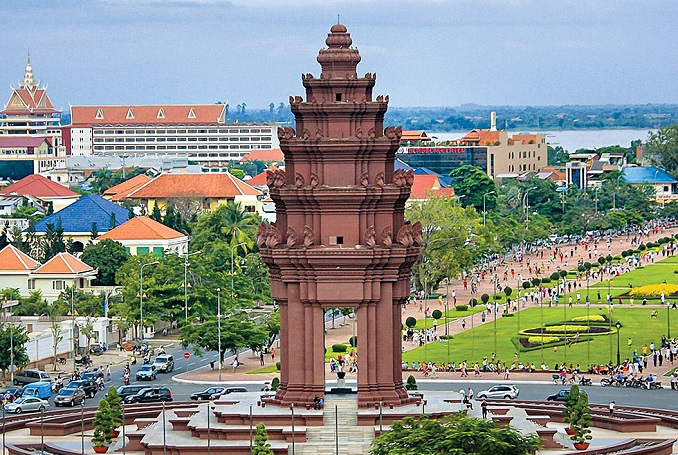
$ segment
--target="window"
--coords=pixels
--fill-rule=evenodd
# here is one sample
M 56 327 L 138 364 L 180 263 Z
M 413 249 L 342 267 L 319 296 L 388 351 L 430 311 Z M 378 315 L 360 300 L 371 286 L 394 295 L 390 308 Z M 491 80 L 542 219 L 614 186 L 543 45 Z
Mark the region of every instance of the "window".
M 137 247 L 137 254 L 148 254 L 149 252 L 149 247 Z
M 66 287 L 65 281 L 61 280 L 54 280 L 53 283 L 53 289 L 56 290 L 64 290 Z
M 669 190 L 669 186 L 664 185 L 666 186 L 663 187 L 663 191 L 666 192 L 670 191 Z
M 342 100 L 342 93 L 336 93 L 336 98 L 335 98 L 337 102 L 343 101 Z
M 131 254 L 130 247 L 125 247 L 125 250 L 127 254 Z
M 161 247 L 153 247 L 153 254 L 157 257 L 162 257 L 164 253 L 164 249 Z
M 35 279 L 29 279 L 28 282 L 28 290 L 35 290 L 36 288 L 35 283 Z
M 332 245 L 342 245 L 343 243 L 343 236 L 330 236 L 329 239 L 329 244 Z

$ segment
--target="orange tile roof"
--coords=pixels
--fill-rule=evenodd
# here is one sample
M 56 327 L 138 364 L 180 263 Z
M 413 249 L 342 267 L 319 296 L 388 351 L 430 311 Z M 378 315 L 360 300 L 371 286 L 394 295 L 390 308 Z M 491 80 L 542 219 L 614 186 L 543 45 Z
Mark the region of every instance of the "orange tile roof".
M 137 105 L 101 106 L 71 106 L 71 113 L 72 117 L 71 124 L 76 125 L 111 124 L 177 124 L 224 123 L 225 105 L 213 104 L 215 105 Z M 97 113 L 101 111 L 101 118 L 97 118 Z
M 186 237 L 184 234 L 166 226 L 146 216 L 138 216 L 131 219 L 102 235 L 97 238 L 97 240 L 111 239 L 116 241 L 129 240 L 167 240 L 177 238 Z
M 8 245 L 0 251 L 0 271 L 27 271 L 32 270 L 39 266 L 39 263 L 12 245 Z
M 63 252 L 58 254 L 34 271 L 35 274 L 74 274 L 84 272 L 93 271 L 92 267 L 81 261 L 69 253 Z
M 173 198 L 233 198 L 239 195 L 247 195 L 258 196 L 263 193 L 228 173 L 173 174 L 162 174 L 129 194 L 128 198 L 134 199 Z
M 517 141 L 521 141 L 524 144 L 529 144 L 530 141 L 534 142 L 532 143 L 537 143 L 537 135 L 535 134 L 514 134 L 509 140 L 509 144 L 512 144 Z
M 413 184 L 411 188 L 410 199 L 419 200 L 429 198 L 429 191 L 432 191 L 434 196 L 439 197 L 447 197 L 454 196 L 454 192 L 453 188 L 441 188 L 439 180 L 437 175 L 427 174 L 415 174 Z
M 20 195 L 28 195 L 40 198 L 45 197 L 77 197 L 79 194 L 71 190 L 58 183 L 55 182 L 38 174 L 31 174 L 16 182 L 0 191 L 0 195 L 10 195 L 13 193 Z
M 29 87 L 21 86 L 13 91 L 13 95 L 9 100 L 7 108 L 0 113 L 15 114 L 25 112 L 39 114 L 45 113 L 46 114 L 60 112 L 55 109 L 46 93 L 46 89 L 35 86 Z M 19 106 L 11 101 L 17 98 L 23 106 Z M 12 102 L 12 106 L 8 105 Z
M 280 162 L 284 161 L 284 156 L 280 148 L 275 149 L 265 150 L 253 150 L 249 153 L 241 158 L 240 162 L 253 161 L 267 161 Z
M 407 131 L 402 131 L 401 141 L 412 140 L 430 140 L 430 138 L 425 134 L 427 133 L 423 130 L 405 130 Z
M 140 174 L 104 191 L 103 196 L 108 197 L 112 201 L 120 201 L 126 197 L 132 192 L 151 180 L 153 178 L 145 174 Z
M 268 171 L 273 171 L 277 169 L 278 168 L 274 166 L 270 166 L 270 167 L 266 169 L 262 172 L 256 175 L 250 179 L 246 181 L 247 184 L 253 186 L 263 186 L 267 185 L 266 176 Z

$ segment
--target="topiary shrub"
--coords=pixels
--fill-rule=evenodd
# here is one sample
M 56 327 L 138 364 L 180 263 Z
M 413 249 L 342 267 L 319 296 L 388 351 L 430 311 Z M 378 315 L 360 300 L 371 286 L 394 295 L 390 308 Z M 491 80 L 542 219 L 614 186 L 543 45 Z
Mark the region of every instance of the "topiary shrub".
M 485 293 L 481 295 L 481 301 L 485 304 L 487 304 L 489 302 L 490 298 L 490 296 L 486 293 Z
M 412 328 L 416 325 L 417 321 L 414 317 L 411 316 L 406 319 L 405 323 L 407 327 Z
M 547 284 L 552 282 L 551 278 L 547 277 L 546 277 L 541 280 L 541 281 L 543 284 Z
M 515 313 L 504 313 L 503 312 L 502 317 L 513 317 Z
M 468 306 L 466 305 L 459 305 L 456 307 L 456 311 L 466 311 L 468 308 Z
M 279 372 L 281 368 L 281 364 L 280 362 L 276 362 L 276 368 Z
M 525 281 L 522 283 L 522 287 L 525 289 L 529 289 L 532 285 L 529 281 Z
M 586 269 L 586 270 L 590 270 L 592 268 L 592 264 L 589 262 L 585 262 L 584 265 Z
M 417 385 L 415 377 L 413 375 L 409 375 L 406 382 L 406 389 L 409 390 L 418 390 L 418 385 Z
M 352 336 L 349 338 L 349 342 L 350 346 L 355 347 L 357 347 L 357 336 Z
M 347 346 L 343 344 L 333 344 L 332 347 L 332 351 L 336 353 L 342 353 L 347 351 Z
M 279 387 L 280 383 L 280 379 L 277 377 L 276 377 L 272 380 L 271 385 L 271 390 L 276 392 Z
M 478 302 L 475 298 L 469 300 L 469 306 L 472 308 L 476 306 L 477 306 Z
M 447 334 L 449 335 L 441 335 L 440 334 L 439 339 L 444 340 L 450 340 L 454 338 L 454 337 L 455 336 Z
M 441 318 L 442 316 L 442 312 L 439 310 L 437 309 L 432 312 L 432 317 L 437 320 Z
M 641 243 L 638 248 L 638 250 L 643 251 L 647 249 L 646 245 Z
M 554 272 L 550 275 L 550 279 L 553 281 L 555 281 L 559 280 L 560 276 L 558 272 Z
M 625 258 L 629 256 L 629 254 L 628 250 L 624 250 L 626 251 L 622 251 L 621 255 L 624 259 Z
M 611 263 L 613 260 L 613 256 L 608 254 L 606 257 L 606 259 L 607 263 Z
M 539 278 L 534 277 L 531 281 L 534 286 L 539 286 L 541 283 L 543 281 Z
M 606 262 L 606 258 L 602 256 L 600 257 L 599 257 L 597 262 L 601 265 L 605 264 Z
M 568 271 L 566 270 L 561 270 L 559 273 L 560 277 L 563 278 L 567 276 L 568 275 Z

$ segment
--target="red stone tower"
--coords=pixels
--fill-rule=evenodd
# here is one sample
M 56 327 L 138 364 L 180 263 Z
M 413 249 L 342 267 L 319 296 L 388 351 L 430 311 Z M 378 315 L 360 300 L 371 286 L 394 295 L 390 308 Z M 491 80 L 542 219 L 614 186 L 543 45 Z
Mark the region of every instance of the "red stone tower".
M 370 73 L 358 78 L 356 67 L 361 58 L 344 25 L 333 25 L 326 42 L 328 48 L 320 50 L 317 60 L 322 66 L 320 79 L 308 74 L 301 75 L 307 98 L 290 97 L 291 108 L 296 120 L 296 128 L 279 128 L 280 145 L 285 157 L 285 171 L 269 172 L 268 179 L 270 194 L 276 205 L 277 222 L 270 226 L 262 224 L 258 238 L 259 247 L 271 273 L 272 296 L 281 307 L 281 382 L 275 401 L 281 405 L 311 403 L 316 395 L 323 396 L 325 384 L 323 308 L 356 307 L 358 329 L 358 397 L 361 407 L 380 402 L 402 404 L 410 401 L 402 382 L 401 361 L 401 306 L 409 295 L 411 268 L 419 253 L 421 225 L 404 223 L 404 208 L 413 179 L 412 172 L 393 171 L 402 128 L 382 127 L 389 96 L 372 96 L 377 75 Z

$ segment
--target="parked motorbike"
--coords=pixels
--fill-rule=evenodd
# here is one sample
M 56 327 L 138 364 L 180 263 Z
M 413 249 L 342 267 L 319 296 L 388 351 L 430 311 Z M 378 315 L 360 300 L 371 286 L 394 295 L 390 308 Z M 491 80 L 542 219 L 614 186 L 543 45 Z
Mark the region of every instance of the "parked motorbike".
M 79 359 L 75 359 L 75 364 L 78 365 L 88 366 L 92 364 L 93 363 L 89 357 L 85 355 Z
M 64 365 L 67 363 L 67 358 L 65 357 L 58 357 L 57 360 L 58 363 Z

